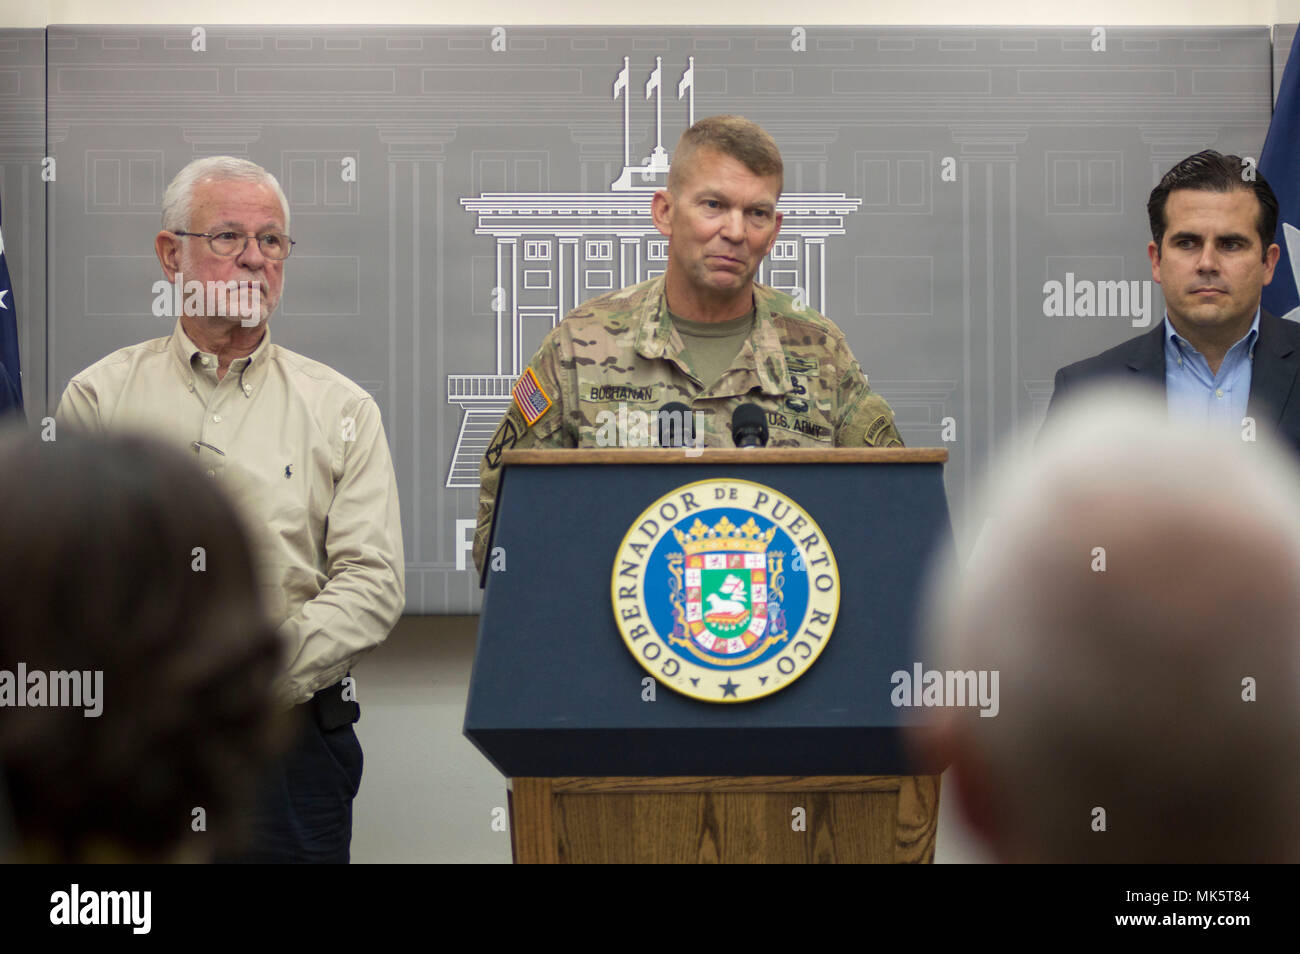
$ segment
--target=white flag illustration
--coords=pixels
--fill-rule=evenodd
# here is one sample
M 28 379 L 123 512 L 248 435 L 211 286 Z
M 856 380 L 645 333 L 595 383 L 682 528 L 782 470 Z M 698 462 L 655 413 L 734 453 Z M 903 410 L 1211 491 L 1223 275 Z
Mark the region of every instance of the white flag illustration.
M 625 91 L 628 87 L 629 81 L 629 71 L 628 58 L 624 58 L 624 64 L 623 68 L 619 73 L 613 85 L 613 98 L 617 100 L 621 92 Z
M 661 63 L 658 57 L 656 67 L 652 72 L 646 84 L 646 97 L 648 100 L 654 90 L 661 88 Z

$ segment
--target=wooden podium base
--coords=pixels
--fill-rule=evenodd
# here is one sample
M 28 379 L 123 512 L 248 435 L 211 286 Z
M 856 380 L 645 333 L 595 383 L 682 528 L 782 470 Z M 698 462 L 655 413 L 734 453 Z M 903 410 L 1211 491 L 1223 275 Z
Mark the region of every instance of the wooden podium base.
M 939 776 L 792 776 L 788 777 L 697 777 L 517 778 L 510 780 L 512 850 L 515 863 L 932 863 L 938 814 Z

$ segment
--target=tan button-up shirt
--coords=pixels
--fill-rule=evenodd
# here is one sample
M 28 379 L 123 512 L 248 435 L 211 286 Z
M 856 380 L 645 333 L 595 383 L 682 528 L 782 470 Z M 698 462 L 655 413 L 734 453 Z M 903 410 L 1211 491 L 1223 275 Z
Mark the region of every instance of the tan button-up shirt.
M 205 473 L 220 484 L 241 511 L 253 540 L 264 604 L 286 643 L 289 667 L 277 690 L 286 705 L 305 702 L 318 690 L 338 682 L 360 656 L 384 640 L 404 609 L 404 555 L 395 475 L 378 407 L 366 391 L 330 367 L 270 343 L 270 329 L 252 355 L 233 361 L 225 377 L 218 382 L 216 356 L 199 351 L 177 323 L 172 335 L 117 350 L 71 379 L 56 412 L 57 426 L 104 431 L 140 430 L 191 453 Z

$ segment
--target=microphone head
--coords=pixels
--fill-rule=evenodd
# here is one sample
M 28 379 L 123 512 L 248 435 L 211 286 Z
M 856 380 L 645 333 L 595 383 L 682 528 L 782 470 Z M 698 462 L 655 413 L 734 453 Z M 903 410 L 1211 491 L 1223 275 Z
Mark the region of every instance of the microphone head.
M 747 403 L 737 407 L 733 413 L 732 422 L 732 432 L 733 440 L 737 447 L 765 447 L 769 437 L 767 417 L 764 411 L 755 404 Z
M 655 413 L 655 426 L 657 430 L 659 447 L 682 447 L 690 445 L 693 441 L 692 424 L 692 414 L 690 408 L 682 402 L 670 402 Z

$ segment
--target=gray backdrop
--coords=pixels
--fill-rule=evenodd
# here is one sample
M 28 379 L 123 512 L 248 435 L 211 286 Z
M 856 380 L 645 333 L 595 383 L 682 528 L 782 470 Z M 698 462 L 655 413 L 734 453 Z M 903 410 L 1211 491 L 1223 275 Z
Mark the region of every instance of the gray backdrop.
M 296 248 L 272 330 L 277 342 L 328 363 L 366 387 L 380 404 L 397 468 L 407 559 L 408 612 L 474 613 L 479 596 L 472 570 L 457 570 L 458 522 L 475 518 L 477 460 L 520 368 L 547 330 L 577 301 L 661 270 L 663 246 L 648 219 L 649 198 L 689 117 L 739 112 L 768 128 L 786 157 L 783 239 L 764 266 L 763 279 L 801 295 L 843 327 L 873 386 L 891 402 L 909 445 L 943 445 L 943 419 L 953 418 L 948 492 L 960 509 L 1000 440 L 1040 422 L 1057 368 L 1139 333 L 1132 316 L 1049 317 L 1044 310 L 1046 280 L 1147 281 L 1145 199 L 1156 178 L 1176 160 L 1205 147 L 1257 157 L 1270 118 L 1274 47 L 1267 28 L 1109 28 L 1102 51 L 1090 28 L 778 28 L 545 28 L 209 27 L 199 52 L 189 27 L 51 26 L 48 30 L 0 31 L 0 183 L 6 244 L 18 302 L 29 417 L 51 412 L 70 376 L 117 347 L 170 333 L 172 320 L 149 317 L 158 266 L 152 251 L 164 185 L 192 157 L 222 152 L 249 157 L 278 175 L 290 199 Z M 1284 58 L 1295 28 L 1278 29 L 1276 52 Z M 41 182 L 42 157 L 55 158 L 55 181 Z M 658 63 L 661 90 L 645 93 Z M 612 95 L 626 61 L 627 89 Z

